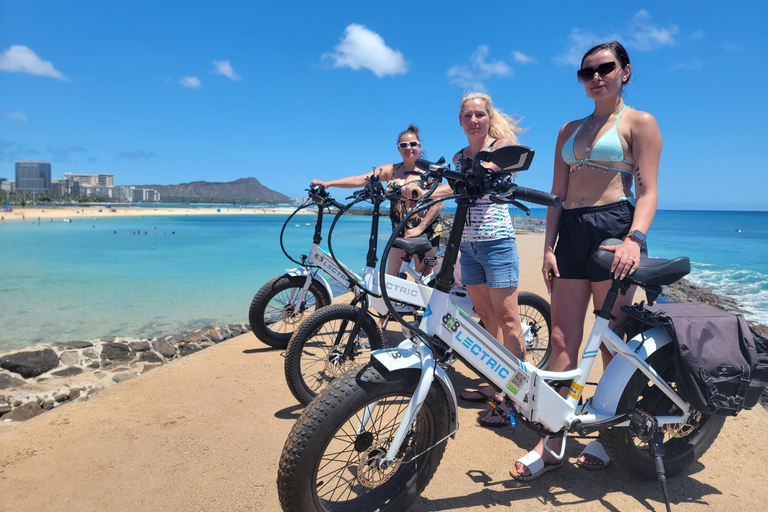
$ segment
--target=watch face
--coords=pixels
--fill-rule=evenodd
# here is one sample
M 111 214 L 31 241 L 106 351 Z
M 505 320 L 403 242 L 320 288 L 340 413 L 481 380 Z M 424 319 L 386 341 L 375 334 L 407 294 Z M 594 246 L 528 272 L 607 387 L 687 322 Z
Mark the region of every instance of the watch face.
M 635 230 L 631 232 L 629 236 L 636 239 L 637 240 L 642 243 L 646 241 L 646 235 L 640 231 L 639 230 Z

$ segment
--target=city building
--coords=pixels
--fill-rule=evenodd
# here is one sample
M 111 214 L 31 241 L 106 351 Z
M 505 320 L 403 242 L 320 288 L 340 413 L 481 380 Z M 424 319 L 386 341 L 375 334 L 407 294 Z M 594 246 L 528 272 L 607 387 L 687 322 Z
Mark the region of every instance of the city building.
M 51 164 L 44 161 L 37 161 L 24 160 L 17 161 L 15 166 L 16 172 L 16 191 L 21 192 L 44 192 L 51 189 Z
M 64 173 L 64 180 L 70 179 L 79 183 L 82 185 L 91 186 L 105 186 L 110 187 L 114 186 L 114 174 L 100 174 L 96 175 Z

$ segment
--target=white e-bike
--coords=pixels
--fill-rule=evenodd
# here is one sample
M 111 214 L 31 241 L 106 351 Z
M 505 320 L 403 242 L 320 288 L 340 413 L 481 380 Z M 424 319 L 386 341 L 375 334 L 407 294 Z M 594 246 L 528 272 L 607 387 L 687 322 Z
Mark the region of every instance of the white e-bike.
M 646 328 L 626 343 L 608 328 L 616 297 L 636 284 L 645 288 L 651 303 L 665 286 L 689 273 L 689 259 L 662 260 L 641 256 L 639 270 L 623 279 L 614 279 L 589 336 L 578 367 L 568 372 L 549 372 L 518 359 L 450 301 L 450 269 L 456 258 L 466 210 L 475 199 L 489 194 L 551 206 L 559 204 L 559 197 L 513 185 L 503 175 L 528 168 L 534 151 L 526 147 L 512 146 L 477 154 L 470 174 L 457 173 L 437 164 L 421 161 L 416 164 L 434 177 L 448 179 L 456 195 L 458 206 L 441 273 L 422 321 L 412 337 L 393 348 L 373 352 L 370 363 L 335 380 L 303 411 L 287 438 L 280 460 L 277 485 L 283 511 L 390 511 L 407 509 L 430 481 L 445 451 L 447 438 L 454 437 L 459 426 L 455 391 L 443 366 L 457 357 L 503 392 L 517 420 L 543 437 L 562 436 L 562 450 L 552 455 L 562 459 L 567 433 L 598 433 L 611 460 L 631 474 L 647 479 L 681 472 L 698 459 L 716 439 L 725 417 L 707 416 L 691 408 L 677 391 L 670 335 L 661 327 L 653 327 L 653 315 L 640 304 L 624 308 L 628 315 L 644 321 Z M 582 397 L 582 392 L 601 342 L 615 355 L 603 374 L 592 397 Z M 594 259 L 609 269 L 614 254 L 599 250 Z M 565 381 L 571 383 L 566 398 L 557 393 L 555 383 Z M 481 162 L 490 162 L 502 169 L 501 173 L 485 169 Z M 385 265 L 390 240 L 380 264 Z

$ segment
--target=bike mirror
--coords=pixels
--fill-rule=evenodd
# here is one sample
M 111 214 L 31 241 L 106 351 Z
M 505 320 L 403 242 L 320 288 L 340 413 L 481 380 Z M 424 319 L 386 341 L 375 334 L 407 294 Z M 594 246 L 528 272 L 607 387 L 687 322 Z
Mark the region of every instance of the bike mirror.
M 483 156 L 483 159 L 497 165 L 501 170 L 514 172 L 527 170 L 531 164 L 534 154 L 534 149 L 519 145 L 506 146 L 489 153 L 485 152 L 488 156 Z M 479 152 L 475 159 L 482 154 Z

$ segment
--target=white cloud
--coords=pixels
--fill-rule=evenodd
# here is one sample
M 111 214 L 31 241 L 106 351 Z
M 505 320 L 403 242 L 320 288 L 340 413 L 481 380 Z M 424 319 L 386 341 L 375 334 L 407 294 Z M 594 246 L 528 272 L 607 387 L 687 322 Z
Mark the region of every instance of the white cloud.
M 180 79 L 179 82 L 182 86 L 189 88 L 198 88 L 202 86 L 201 81 L 197 77 L 189 76 L 185 76 Z
M 649 51 L 665 46 L 673 46 L 676 42 L 674 36 L 678 34 L 679 30 L 677 26 L 671 24 L 666 27 L 660 27 L 654 23 L 650 14 L 644 10 L 640 10 L 627 22 L 620 33 L 607 33 L 599 35 L 576 28 L 572 29 L 569 35 L 567 48 L 563 54 L 556 56 L 552 59 L 555 63 L 578 67 L 584 54 L 595 45 L 615 40 L 621 42 L 628 50 Z
M 666 27 L 659 27 L 653 23 L 651 15 L 643 9 L 637 12 L 628 23 L 627 36 L 624 43 L 627 48 L 631 48 L 640 51 L 649 51 L 664 46 L 673 46 L 675 43 L 675 36 L 679 31 L 678 27 L 671 24 Z
M 0 54 L 0 70 L 8 72 L 17 72 L 50 77 L 66 81 L 66 77 L 60 72 L 54 68 L 53 64 L 49 61 L 44 61 L 26 46 L 18 45 L 14 45 L 4 53 Z
M 234 71 L 229 60 L 225 61 L 213 61 L 213 63 L 216 69 L 215 69 L 214 73 L 223 75 L 229 78 L 234 81 L 239 81 L 241 79 L 237 72 Z
M 358 70 L 362 68 L 370 70 L 379 77 L 407 73 L 408 65 L 402 53 L 387 46 L 381 36 L 362 25 L 350 24 L 345 31 L 344 37 L 332 52 L 328 52 L 322 55 L 321 60 L 329 63 L 334 68 L 348 67 L 354 70 Z
M 22 111 L 19 110 L 13 111 L 0 110 L 0 117 L 18 121 L 26 122 L 28 120 L 26 114 Z
M 447 73 L 450 83 L 458 85 L 463 88 L 477 92 L 485 92 L 484 81 L 495 76 L 508 76 L 512 75 L 512 68 L 502 61 L 486 61 L 489 50 L 488 46 L 480 45 L 471 56 L 469 65 L 459 64 L 452 66 Z
M 535 58 L 524 53 L 517 51 L 512 51 L 512 55 L 515 61 L 524 64 L 536 63 L 537 62 Z

